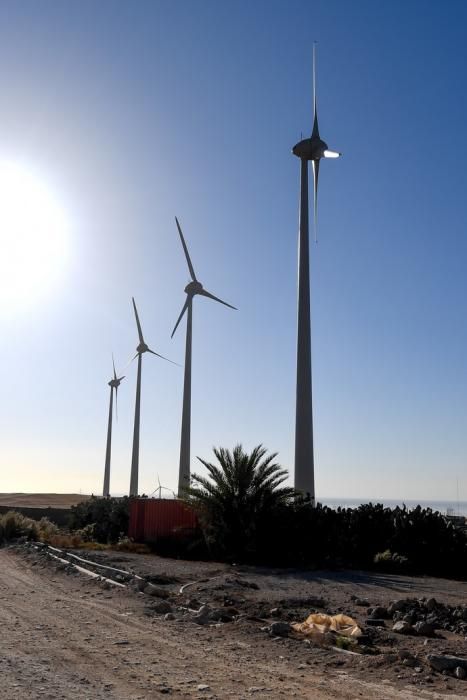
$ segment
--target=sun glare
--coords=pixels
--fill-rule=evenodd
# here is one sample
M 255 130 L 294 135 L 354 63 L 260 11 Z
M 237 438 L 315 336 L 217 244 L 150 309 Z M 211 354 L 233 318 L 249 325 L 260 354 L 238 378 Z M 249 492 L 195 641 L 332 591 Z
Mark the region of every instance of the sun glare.
M 65 267 L 68 245 L 68 227 L 65 212 L 59 203 L 55 194 L 32 172 L 14 163 L 0 161 L 0 314 L 9 316 L 33 305 L 48 295 L 57 283 Z

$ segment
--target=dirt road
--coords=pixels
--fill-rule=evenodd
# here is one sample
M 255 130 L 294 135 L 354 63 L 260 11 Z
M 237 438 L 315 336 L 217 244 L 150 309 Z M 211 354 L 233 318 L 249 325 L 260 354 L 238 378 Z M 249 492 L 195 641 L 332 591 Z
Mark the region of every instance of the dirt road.
M 245 637 L 231 626 L 204 627 L 145 616 L 143 596 L 123 589 L 107 591 L 81 576 L 70 576 L 4 549 L 0 553 L 0 621 L 2 632 L 2 652 L 0 656 L 0 697 L 5 700 L 51 699 L 130 700 L 156 698 L 163 694 L 176 698 L 244 699 L 289 698 L 337 699 L 414 700 L 463 697 L 454 693 L 444 694 L 424 690 L 396 689 L 378 682 L 373 674 L 371 683 L 352 678 L 347 670 L 328 666 L 320 668 L 298 663 L 281 641 L 255 645 L 252 637 Z

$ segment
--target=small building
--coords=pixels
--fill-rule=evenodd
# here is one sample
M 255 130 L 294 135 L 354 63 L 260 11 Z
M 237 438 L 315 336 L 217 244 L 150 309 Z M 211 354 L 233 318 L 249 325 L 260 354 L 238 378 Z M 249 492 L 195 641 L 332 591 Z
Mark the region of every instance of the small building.
M 165 539 L 185 539 L 198 528 L 198 521 L 195 513 L 185 502 L 179 499 L 147 498 L 130 498 L 129 528 L 128 536 L 136 542 L 153 543 Z

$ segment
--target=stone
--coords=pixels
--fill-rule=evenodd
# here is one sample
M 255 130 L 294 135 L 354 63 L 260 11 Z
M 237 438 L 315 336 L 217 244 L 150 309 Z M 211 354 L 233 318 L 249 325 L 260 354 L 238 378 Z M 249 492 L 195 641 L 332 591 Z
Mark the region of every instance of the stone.
M 466 669 L 460 666 L 457 666 L 454 671 L 454 676 L 459 679 L 463 680 L 467 677 L 467 673 Z
M 233 622 L 233 617 L 226 608 L 214 608 L 209 614 L 209 619 L 213 621 L 226 622 Z
M 193 616 L 192 619 L 196 624 L 203 625 L 209 624 L 210 618 L 211 608 L 207 605 L 203 605 L 199 610 L 196 615 Z
M 164 599 L 169 598 L 169 592 L 163 588 L 152 584 L 147 584 L 144 588 L 144 594 L 154 597 L 158 597 Z
M 165 620 L 170 621 L 175 619 L 175 615 L 171 612 L 169 612 L 165 614 L 164 617 Z
M 164 600 L 161 600 L 153 605 L 152 608 L 153 611 L 160 614 L 164 614 L 171 613 L 173 609 L 171 605 L 171 604 Z
M 427 660 L 431 667 L 437 671 L 442 673 L 445 672 L 454 671 L 457 667 L 461 668 L 465 671 L 467 671 L 467 659 L 451 655 L 447 655 L 427 654 Z
M 205 691 L 210 689 L 210 686 L 206 684 L 200 684 L 197 686 L 197 690 L 200 691 Z
M 371 610 L 370 617 L 373 619 L 385 619 L 389 617 L 387 608 L 381 606 L 377 606 Z
M 397 633 L 400 634 L 406 634 L 406 635 L 415 633 L 414 632 L 414 628 L 408 622 L 401 620 L 395 623 L 392 628 L 392 631 Z
M 398 599 L 400 600 L 392 601 L 390 604 L 387 609 L 390 616 L 393 616 L 395 612 L 399 612 L 405 609 L 406 606 L 408 601 L 405 599 Z
M 384 619 L 372 618 L 368 618 L 364 621 L 367 626 L 378 627 L 384 627 L 385 625 L 385 621 Z
M 430 637 L 434 637 L 434 627 L 430 623 L 423 621 L 418 621 L 414 626 L 415 631 L 421 636 Z
M 425 606 L 427 610 L 432 611 L 438 606 L 438 604 L 435 598 L 430 598 L 425 602 Z
M 289 635 L 290 629 L 290 624 L 282 621 L 278 621 L 272 623 L 269 628 L 269 633 L 273 636 L 281 636 L 285 637 Z
M 356 597 L 354 601 L 355 603 L 355 605 L 362 607 L 370 607 L 370 605 L 369 600 Z

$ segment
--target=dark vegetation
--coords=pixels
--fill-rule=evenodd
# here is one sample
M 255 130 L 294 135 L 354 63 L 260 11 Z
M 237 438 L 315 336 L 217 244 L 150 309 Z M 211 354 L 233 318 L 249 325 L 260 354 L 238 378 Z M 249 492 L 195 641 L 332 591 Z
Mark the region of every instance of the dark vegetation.
M 207 471 L 207 477 L 193 474 L 191 487 L 186 492 L 186 502 L 197 511 L 200 527 L 198 531 L 161 539 L 150 547 L 161 555 L 197 559 L 207 558 L 242 563 L 299 568 L 348 568 L 374 570 L 395 573 L 418 574 L 467 579 L 467 536 L 441 514 L 421 507 L 410 510 L 405 507 L 391 509 L 379 504 L 365 504 L 356 509 L 344 508 L 333 509 L 320 505 L 314 507 L 292 489 L 283 485 L 288 473 L 275 462 L 276 454 L 268 455 L 262 446 L 258 446 L 248 455 L 239 444 L 232 452 L 223 448 L 215 449 L 216 464 L 201 460 Z M 21 537 L 34 540 L 39 539 L 59 547 L 74 547 L 97 548 L 110 545 L 134 551 L 144 545 L 136 545 L 128 540 L 129 498 L 92 498 L 72 507 L 68 531 L 61 530 L 46 518 L 36 521 L 13 511 L 0 516 L 0 545 Z
M 113 544 L 127 535 L 129 520 L 129 498 L 101 498 L 93 496 L 90 499 L 71 507 L 71 514 L 69 523 L 70 529 L 84 531 L 86 537 L 103 544 Z
M 344 508 L 333 509 L 320 505 L 312 507 L 309 501 L 282 485 L 287 474 L 274 461 L 276 454 L 265 458 L 266 452 L 260 445 L 249 455 L 238 445 L 232 452 L 224 449 L 214 449 L 218 465 L 202 461 L 208 472 L 208 478 L 194 475 L 191 488 L 187 492 L 187 499 L 199 514 L 206 547 L 211 557 L 231 561 L 289 567 L 340 567 L 370 569 L 399 573 L 414 573 L 467 579 L 467 539 L 464 533 L 455 527 L 440 513 L 418 507 L 409 511 L 406 507 L 391 509 L 379 504 L 365 504 L 356 509 Z

